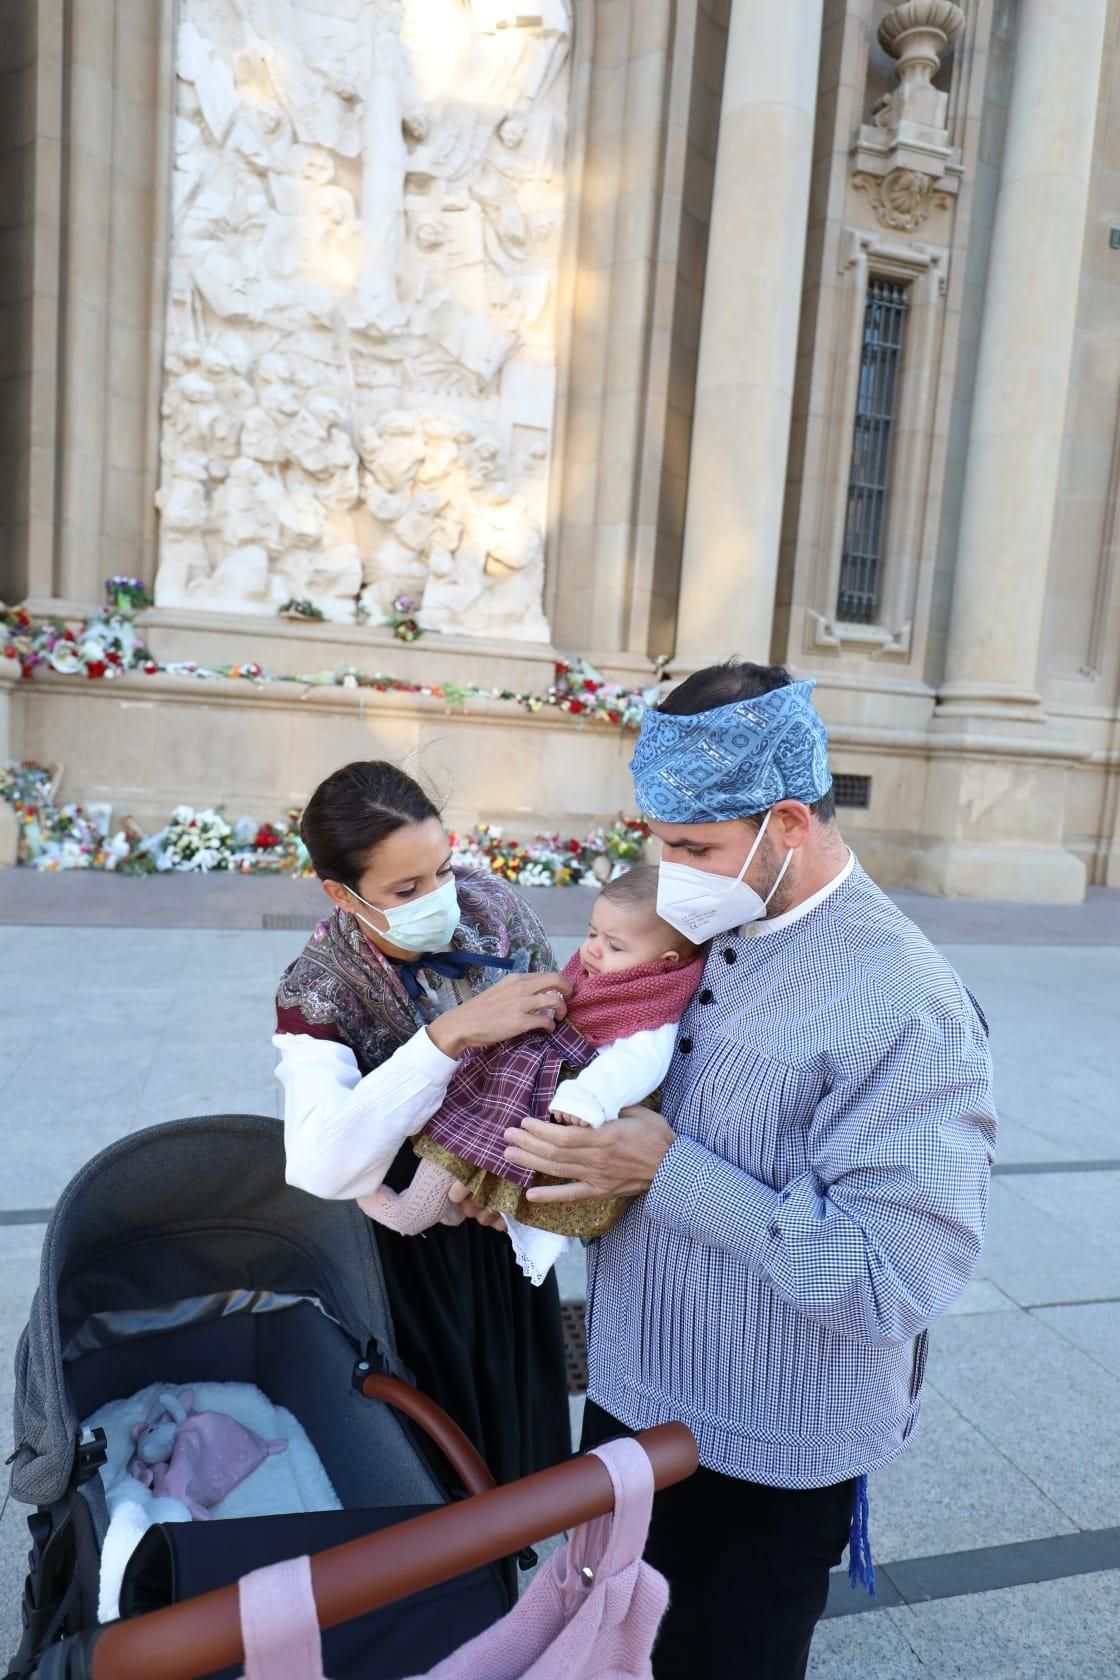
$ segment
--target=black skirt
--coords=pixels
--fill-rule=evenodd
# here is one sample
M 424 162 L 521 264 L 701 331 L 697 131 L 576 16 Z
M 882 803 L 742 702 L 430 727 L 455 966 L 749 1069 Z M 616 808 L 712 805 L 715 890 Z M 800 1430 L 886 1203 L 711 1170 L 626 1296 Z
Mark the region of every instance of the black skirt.
M 421 1389 L 445 1409 L 478 1448 L 499 1483 L 505 1483 L 569 1458 L 571 1450 L 565 1362 L 555 1272 L 538 1288 L 523 1277 L 506 1234 L 468 1221 L 459 1227 L 435 1226 L 421 1236 L 403 1236 L 374 1223 L 399 1353 Z M 409 1142 L 399 1153 L 384 1182 L 399 1192 L 409 1183 L 418 1161 Z

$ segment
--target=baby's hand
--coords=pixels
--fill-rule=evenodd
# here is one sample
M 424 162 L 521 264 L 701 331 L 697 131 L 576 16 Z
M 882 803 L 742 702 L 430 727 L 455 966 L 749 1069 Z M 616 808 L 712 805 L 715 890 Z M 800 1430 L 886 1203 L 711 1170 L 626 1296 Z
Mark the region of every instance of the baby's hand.
M 554 1111 L 550 1114 L 553 1123 L 590 1129 L 589 1123 L 584 1120 L 569 1114 Z

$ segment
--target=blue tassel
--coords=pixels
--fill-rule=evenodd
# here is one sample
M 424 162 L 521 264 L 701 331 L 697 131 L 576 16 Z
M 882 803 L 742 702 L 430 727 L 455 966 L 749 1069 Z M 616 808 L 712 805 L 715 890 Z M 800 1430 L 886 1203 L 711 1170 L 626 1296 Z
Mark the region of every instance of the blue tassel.
M 852 1591 L 861 1585 L 872 1598 L 876 1596 L 875 1574 L 869 1535 L 868 1478 L 862 1474 L 856 1481 L 849 1535 L 849 1579 Z

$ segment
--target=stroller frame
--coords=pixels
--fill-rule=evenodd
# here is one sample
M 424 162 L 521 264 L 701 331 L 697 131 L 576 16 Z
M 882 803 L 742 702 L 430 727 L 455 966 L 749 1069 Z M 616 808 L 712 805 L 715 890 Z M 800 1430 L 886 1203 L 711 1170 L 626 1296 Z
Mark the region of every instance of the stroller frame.
M 272 1118 L 232 1115 L 177 1121 L 134 1134 L 103 1151 L 80 1170 L 60 1198 L 45 1234 L 39 1286 L 17 1352 L 12 1495 L 36 1508 L 28 1518 L 31 1539 L 22 1640 L 7 1672 L 10 1680 L 51 1672 L 83 1674 L 81 1648 L 96 1636 L 100 1549 L 110 1519 L 101 1475 L 106 1445 L 83 1430 L 81 1422 L 108 1400 L 122 1398 L 154 1382 L 258 1381 L 274 1403 L 288 1405 L 308 1431 L 345 1510 L 432 1507 L 494 1486 L 488 1470 L 460 1430 L 413 1388 L 397 1355 L 375 1236 L 356 1204 L 323 1202 L 285 1185 L 281 1124 Z M 504 1597 L 511 1598 L 512 1566 L 504 1572 Z M 72 1668 L 54 1669 L 66 1647 Z

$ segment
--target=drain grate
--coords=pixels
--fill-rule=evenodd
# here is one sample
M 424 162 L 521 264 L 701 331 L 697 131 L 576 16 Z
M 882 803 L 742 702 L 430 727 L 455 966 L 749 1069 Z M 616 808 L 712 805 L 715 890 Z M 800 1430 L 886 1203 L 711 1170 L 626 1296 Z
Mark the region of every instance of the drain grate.
M 588 1379 L 587 1362 L 587 1349 L 584 1302 L 568 1302 L 561 1303 L 561 1312 L 568 1390 L 569 1395 L 581 1395 L 586 1392 Z
M 310 915 L 295 913 L 262 913 L 261 926 L 264 931 L 313 931 L 318 924 L 320 918 Z

